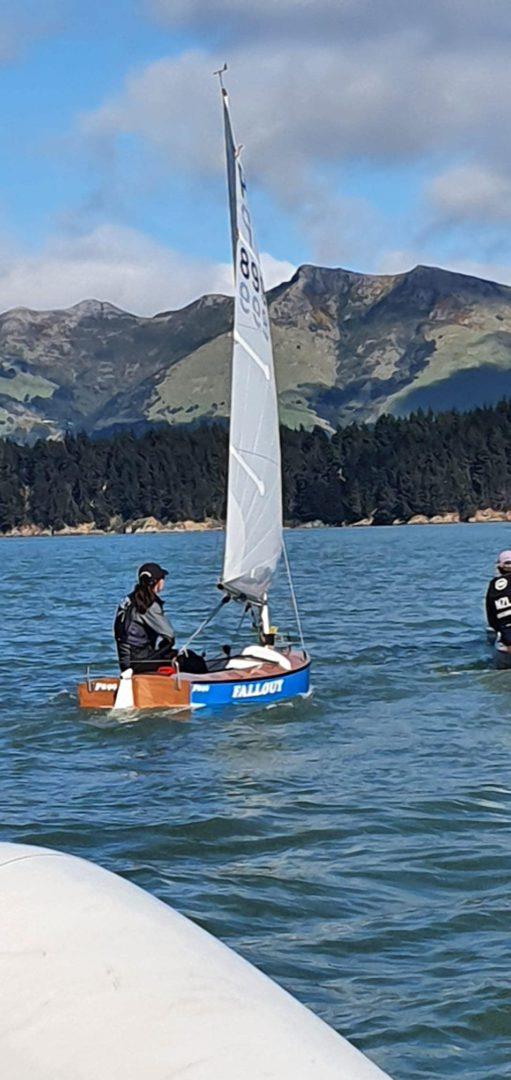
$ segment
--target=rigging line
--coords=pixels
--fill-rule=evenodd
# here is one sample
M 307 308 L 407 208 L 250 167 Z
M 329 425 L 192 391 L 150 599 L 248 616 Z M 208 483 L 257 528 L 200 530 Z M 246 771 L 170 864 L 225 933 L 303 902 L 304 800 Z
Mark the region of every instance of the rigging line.
M 240 633 L 242 625 L 248 611 L 249 604 L 244 604 L 241 616 L 235 630 L 233 637 L 233 641 L 236 643 L 238 636 Z
M 301 647 L 305 650 L 305 644 L 296 595 L 293 582 L 284 534 L 282 534 L 282 547 L 289 584 L 293 607 L 299 634 Z
M 186 652 L 191 643 L 192 643 L 212 620 L 224 604 L 228 602 L 230 598 L 228 594 L 225 594 L 220 601 L 205 618 L 194 632 L 180 648 L 177 654 L 178 656 Z

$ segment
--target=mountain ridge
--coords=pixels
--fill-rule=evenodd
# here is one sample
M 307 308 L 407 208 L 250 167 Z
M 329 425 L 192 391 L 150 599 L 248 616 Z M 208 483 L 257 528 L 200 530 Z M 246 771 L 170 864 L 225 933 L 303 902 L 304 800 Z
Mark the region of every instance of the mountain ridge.
M 417 407 L 453 406 L 464 409 L 511 394 L 511 286 L 422 264 L 398 275 L 367 275 L 344 269 L 303 264 L 290 279 L 268 292 L 282 422 L 292 427 L 318 425 L 328 430 L 352 420 L 373 421 L 385 411 L 401 416 Z M 233 298 L 209 293 L 181 308 L 140 317 L 107 302 L 88 297 L 67 309 L 40 311 L 21 306 L 0 313 L 0 433 L 21 441 L 58 436 L 67 430 L 99 433 L 166 422 L 173 424 L 227 418 L 229 410 L 229 383 Z

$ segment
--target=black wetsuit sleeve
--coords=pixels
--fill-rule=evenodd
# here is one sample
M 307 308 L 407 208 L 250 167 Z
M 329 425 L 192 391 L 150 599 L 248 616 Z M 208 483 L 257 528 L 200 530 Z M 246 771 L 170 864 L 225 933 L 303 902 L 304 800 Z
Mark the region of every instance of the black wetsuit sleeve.
M 157 636 L 174 643 L 175 637 L 175 632 L 173 627 L 161 608 L 158 604 L 153 603 L 149 609 L 141 616 L 142 620 Z
M 487 589 L 485 604 L 487 621 L 489 626 L 496 631 L 498 631 L 499 627 L 498 619 L 497 618 L 494 603 L 491 594 L 491 585 Z

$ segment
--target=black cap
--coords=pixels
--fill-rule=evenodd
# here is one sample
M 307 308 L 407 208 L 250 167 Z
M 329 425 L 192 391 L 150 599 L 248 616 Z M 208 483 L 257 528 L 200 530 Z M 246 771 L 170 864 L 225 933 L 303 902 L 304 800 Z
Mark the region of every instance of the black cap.
M 147 579 L 150 583 L 155 583 L 168 575 L 168 570 L 162 568 L 158 563 L 148 562 L 139 567 L 138 576 L 139 583 Z

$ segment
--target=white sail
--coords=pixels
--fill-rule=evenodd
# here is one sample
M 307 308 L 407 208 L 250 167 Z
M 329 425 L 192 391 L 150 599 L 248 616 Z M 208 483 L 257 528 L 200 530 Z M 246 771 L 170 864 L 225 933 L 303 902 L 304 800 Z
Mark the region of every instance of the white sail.
M 282 550 L 282 498 L 278 408 L 274 367 L 267 306 L 258 251 L 247 201 L 247 189 L 231 126 L 227 94 L 223 89 L 224 115 L 235 278 L 235 301 L 226 536 L 224 562 L 221 583 L 227 591 L 258 603 L 263 603 Z

